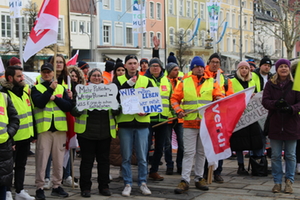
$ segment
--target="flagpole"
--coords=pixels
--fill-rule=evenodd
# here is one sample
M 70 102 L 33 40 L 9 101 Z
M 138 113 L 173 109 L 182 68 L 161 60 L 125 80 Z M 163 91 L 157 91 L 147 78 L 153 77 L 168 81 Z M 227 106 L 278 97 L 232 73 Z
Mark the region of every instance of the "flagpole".
M 57 49 L 57 45 L 55 42 L 54 47 L 54 52 L 53 61 L 54 75 L 54 80 L 55 82 L 57 77 L 56 74 L 56 67 L 57 63 L 56 63 Z
M 22 20 L 23 18 L 22 17 L 17 19 L 19 19 L 19 55 L 21 63 L 22 68 L 24 69 L 23 62 L 23 46 L 22 42 L 23 44 L 22 38 L 23 40 L 22 36 L 23 36 L 22 24 Z

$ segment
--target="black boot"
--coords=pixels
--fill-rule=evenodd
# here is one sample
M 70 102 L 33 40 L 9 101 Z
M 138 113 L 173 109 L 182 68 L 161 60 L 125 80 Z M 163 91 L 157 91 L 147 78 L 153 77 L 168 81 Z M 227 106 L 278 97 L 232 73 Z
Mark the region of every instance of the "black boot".
M 248 171 L 246 171 L 244 167 L 244 163 L 238 163 L 239 169 L 238 167 L 237 174 L 242 175 L 249 175 Z

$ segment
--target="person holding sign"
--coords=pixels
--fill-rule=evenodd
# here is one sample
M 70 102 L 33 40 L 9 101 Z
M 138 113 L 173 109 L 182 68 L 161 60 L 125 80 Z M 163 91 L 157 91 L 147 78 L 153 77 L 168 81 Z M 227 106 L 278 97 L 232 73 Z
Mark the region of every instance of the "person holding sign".
M 258 122 L 254 122 L 248 126 L 241 129 L 233 133 L 230 139 L 230 143 L 232 151 L 236 151 L 238 166 L 237 174 L 242 175 L 249 175 L 248 171 L 245 170 L 244 165 L 244 161 L 243 150 L 253 150 L 253 156 L 258 157 L 262 155 L 261 151 L 263 147 L 262 131 Z M 255 82 L 252 78 L 252 75 L 249 63 L 245 61 L 243 61 L 238 64 L 236 73 L 233 79 L 231 79 L 233 87 L 234 92 L 236 93 L 250 87 L 255 86 Z
M 170 109 L 170 98 L 172 91 L 172 87 L 170 82 L 166 76 L 164 76 L 164 72 L 163 70 L 161 61 L 157 58 L 152 58 L 149 63 L 149 68 L 144 75 L 151 80 L 152 84 L 160 89 L 160 95 L 162 99 L 162 103 L 163 107 L 161 113 L 150 113 L 150 122 L 149 133 L 150 131 L 149 138 L 149 151 L 151 148 L 151 143 L 154 134 L 155 140 L 155 147 L 153 156 L 152 161 L 152 165 L 150 169 L 149 178 L 158 181 L 162 181 L 164 178 L 157 173 L 158 171 L 160 161 L 163 155 L 164 144 L 168 134 L 168 124 L 166 123 L 154 128 L 151 127 L 157 124 L 168 120 Z
M 95 109 L 91 110 L 85 109 L 79 112 L 76 106 L 72 111 L 72 115 L 76 117 L 74 129 L 78 137 L 77 137 L 79 144 L 81 152 L 80 175 L 80 181 L 81 197 L 91 197 L 91 192 L 92 180 L 91 182 L 93 164 L 96 157 L 97 165 L 98 178 L 97 178 L 99 193 L 105 196 L 111 196 L 111 193 L 109 189 L 109 181 L 110 164 L 109 159 L 111 138 L 116 138 L 116 126 L 114 118 L 111 109 L 107 110 L 99 110 Z M 88 72 L 88 84 L 99 84 L 103 83 L 103 77 L 101 72 L 99 68 L 95 68 Z
M 171 105 L 177 114 L 178 118 L 184 118 L 183 128 L 184 128 L 183 138 L 184 148 L 184 152 L 182 164 L 182 168 L 181 181 L 176 189 L 174 190 L 175 194 L 181 194 L 185 192 L 189 189 L 190 177 L 194 159 L 195 157 L 195 163 L 194 167 L 195 177 L 194 179 L 196 188 L 203 190 L 210 190 L 206 185 L 206 181 L 203 177 L 205 160 L 204 148 L 199 134 L 201 117 L 196 109 L 213 101 L 224 97 L 222 93 L 219 85 L 212 77 L 208 77 L 204 72 L 205 66 L 204 61 L 199 56 L 195 56 L 192 61 L 190 67 L 192 74 L 179 83 L 171 97 Z M 189 114 L 184 113 L 195 110 L 196 111 Z
M 272 151 L 272 155 L 271 159 L 272 165 L 272 173 L 275 185 L 272 190 L 273 193 L 277 193 L 281 192 L 281 186 L 283 174 L 282 165 L 282 151 L 284 145 L 285 160 L 286 164 L 285 177 L 285 186 L 284 193 L 293 193 L 293 187 L 296 164 L 296 148 L 297 142 L 300 138 L 300 92 L 292 90 L 293 82 L 294 82 L 290 69 L 291 64 L 289 60 L 284 59 L 280 59 L 275 63 L 276 71 L 277 73 L 266 83 L 263 94 L 262 105 L 269 111 L 268 115 L 270 124 L 268 134 L 270 140 Z
M 117 116 L 117 120 L 119 129 L 119 134 L 121 150 L 122 160 L 122 174 L 124 181 L 125 188 L 122 192 L 122 196 L 130 196 L 132 184 L 131 159 L 133 147 L 134 146 L 137 158 L 138 164 L 138 185 L 143 195 L 151 195 L 151 192 L 146 185 L 147 181 L 147 173 L 148 169 L 147 164 L 148 140 L 150 119 L 150 115 L 145 113 L 131 114 L 124 114 L 122 113 Z M 134 55 L 129 55 L 125 57 L 125 68 L 127 69 L 125 75 L 118 77 L 114 82 L 117 86 L 119 90 L 129 88 L 144 88 L 153 87 L 152 83 L 147 77 L 139 75 L 139 73 L 137 70 L 139 66 L 137 57 Z

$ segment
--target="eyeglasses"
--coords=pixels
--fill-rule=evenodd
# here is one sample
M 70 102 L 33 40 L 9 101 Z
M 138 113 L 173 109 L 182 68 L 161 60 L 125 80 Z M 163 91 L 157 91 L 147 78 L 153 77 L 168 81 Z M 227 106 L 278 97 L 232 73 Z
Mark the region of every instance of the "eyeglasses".
M 93 75 L 91 76 L 96 78 L 97 77 L 98 78 L 103 76 L 100 75 Z
M 212 64 L 216 64 L 216 65 L 221 63 L 217 61 L 211 61 Z
M 160 67 L 160 65 L 156 64 L 158 65 L 155 64 L 153 64 L 149 67 Z
M 61 61 L 56 61 L 57 64 L 63 64 L 65 62 Z

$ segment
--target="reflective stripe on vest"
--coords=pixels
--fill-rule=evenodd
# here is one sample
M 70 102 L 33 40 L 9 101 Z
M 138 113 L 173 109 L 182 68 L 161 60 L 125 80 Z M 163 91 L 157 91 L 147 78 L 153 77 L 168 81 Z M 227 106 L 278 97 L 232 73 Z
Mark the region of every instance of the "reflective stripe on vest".
M 132 114 L 134 115 L 128 114 L 124 114 L 122 113 L 117 116 L 117 123 L 126 122 L 130 122 L 134 120 L 134 119 L 138 121 L 138 122 L 145 123 L 150 123 L 150 115 L 142 116 L 137 115 L 139 114 Z M 134 87 L 135 89 L 140 88 L 147 88 L 149 81 L 149 80 L 147 77 L 143 76 L 138 76 L 137 82 L 136 83 Z M 122 85 L 128 80 L 126 77 L 126 75 L 121 75 L 123 76 L 118 76 L 118 80 L 120 84 L 121 85 Z
M 231 79 L 234 92 L 234 93 L 244 90 L 243 86 L 241 85 L 239 81 L 235 78 L 234 78 L 232 79 Z M 248 88 L 253 87 L 251 86 L 255 86 L 255 84 L 254 80 L 250 80 L 248 83 Z
M 80 117 L 76 117 L 75 120 L 75 124 L 74 131 L 79 134 L 84 133 L 86 129 L 86 124 L 88 116 L 87 111 L 88 110 L 84 110 L 82 115 Z M 116 138 L 116 130 L 117 130 L 115 121 L 113 116 L 111 110 L 109 110 L 110 129 L 110 133 L 112 138 Z
M 34 136 L 33 124 L 32 109 L 30 99 L 26 92 L 23 92 L 23 94 L 21 98 L 17 96 L 12 92 L 8 90 L 8 92 L 16 110 L 17 110 L 19 121 L 20 119 L 20 125 L 18 130 L 14 137 L 13 136 L 14 141 L 19 141 L 23 140 L 28 139 L 33 136 Z
M 208 103 L 212 102 L 213 98 L 214 79 L 212 78 L 206 79 L 202 85 L 200 92 L 201 96 L 198 95 L 195 87 L 194 86 L 194 82 L 192 77 L 189 77 L 185 79 L 184 78 L 183 82 L 184 100 L 182 104 L 182 108 L 184 109 L 184 112 L 188 112 L 198 108 L 207 104 Z M 202 115 L 201 117 L 198 111 L 191 113 L 184 117 L 184 120 L 196 120 L 197 118 L 202 119 Z
M 6 104 L 7 100 L 7 95 L 4 93 L 3 92 L 1 96 L 0 94 L 0 110 L 1 108 L 0 117 L 0 144 L 5 143 L 9 138 L 9 134 L 7 132 L 7 126 L 9 122 L 7 114 L 8 114 L 7 110 L 7 106 Z
M 47 131 L 50 129 L 52 121 L 52 117 L 53 119 L 55 128 L 59 131 L 67 131 L 67 127 L 66 114 L 58 108 L 54 101 L 49 101 L 43 109 L 38 108 L 34 107 L 34 115 L 36 122 L 37 132 L 40 133 Z M 57 85 L 57 87 L 54 92 L 53 95 L 59 95 L 63 96 L 65 88 L 61 85 Z M 43 93 L 47 90 L 47 88 L 41 84 L 39 84 L 35 86 L 37 90 Z

